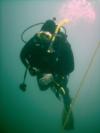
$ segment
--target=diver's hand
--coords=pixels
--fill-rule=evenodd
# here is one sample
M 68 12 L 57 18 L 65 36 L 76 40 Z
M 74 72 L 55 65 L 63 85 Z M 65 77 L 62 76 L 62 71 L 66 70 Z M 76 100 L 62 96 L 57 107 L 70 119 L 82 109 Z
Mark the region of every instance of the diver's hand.
M 33 76 L 37 75 L 38 72 L 39 74 L 39 69 L 38 69 L 34 67 L 29 66 L 31 67 L 28 68 L 31 75 Z

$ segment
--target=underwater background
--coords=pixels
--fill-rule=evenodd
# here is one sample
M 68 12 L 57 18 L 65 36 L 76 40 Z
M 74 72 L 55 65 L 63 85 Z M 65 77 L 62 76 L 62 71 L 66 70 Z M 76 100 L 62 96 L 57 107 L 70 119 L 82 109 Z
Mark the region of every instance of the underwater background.
M 74 119 L 74 123 L 75 129 L 71 131 L 62 131 L 62 122 L 63 102 L 58 100 L 55 96 L 51 90 L 41 92 L 38 87 L 37 82 L 35 77 L 31 77 L 28 72 L 26 81 L 27 87 L 27 92 L 22 92 L 19 88 L 20 83 L 22 83 L 25 69 L 19 58 L 20 52 L 24 44 L 21 40 L 20 36 L 24 29 L 33 24 L 44 21 L 53 17 L 56 17 L 58 22 L 62 17 L 58 14 L 62 4 L 66 1 L 71 1 L 69 0 L 1 0 L 0 3 L 0 61 L 1 59 L 0 68 L 0 133 L 63 133 L 67 132 L 74 133 L 100 133 L 100 69 L 100 47 L 98 50 L 91 66 L 88 74 L 78 96 L 75 104 L 73 108 Z M 75 62 L 75 68 L 74 72 L 70 76 L 68 86 L 70 90 L 70 94 L 72 98 L 74 98 L 84 74 L 88 66 L 94 52 L 97 46 L 100 42 L 100 0 L 89 0 L 93 5 L 95 9 L 96 15 L 95 21 L 92 23 L 81 20 L 77 22 L 66 27 L 67 31 L 68 39 L 70 43 L 73 50 Z M 35 32 L 39 31 L 41 25 L 32 29 L 25 34 L 25 40 L 28 40 Z

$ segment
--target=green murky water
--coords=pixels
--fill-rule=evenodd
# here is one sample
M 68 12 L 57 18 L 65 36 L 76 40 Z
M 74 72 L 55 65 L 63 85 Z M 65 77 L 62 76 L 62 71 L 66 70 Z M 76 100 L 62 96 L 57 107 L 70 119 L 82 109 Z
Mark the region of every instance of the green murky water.
M 4 0 L 0 2 L 0 57 L 1 61 L 0 66 L 0 127 L 0 133 L 61 133 L 61 122 L 63 107 L 63 103 L 57 100 L 53 93 L 49 90 L 45 92 L 41 92 L 39 89 L 35 78 L 32 77 L 28 74 L 26 81 L 27 83 L 27 91 L 23 93 L 19 88 L 19 84 L 22 82 L 25 69 L 21 62 L 19 58 L 20 51 L 24 44 L 20 38 L 21 33 L 24 29 L 32 24 L 39 22 L 43 22 L 48 19 L 56 16 L 59 21 L 60 17 L 58 13 L 60 6 L 64 1 L 56 0 L 31 0 L 27 1 L 21 0 L 16 1 L 8 0 Z M 96 14 L 96 21 L 92 24 L 85 22 L 78 22 L 75 24 L 69 26 L 67 31 L 69 40 L 71 44 L 74 53 L 75 61 L 75 71 L 71 74 L 68 85 L 70 89 L 70 94 L 73 98 L 79 86 L 81 80 L 88 65 L 94 51 L 97 45 L 100 40 L 100 4 L 99 0 L 95 1 L 92 1 L 95 6 Z M 99 48 L 95 58 L 84 84 L 81 89 L 80 94 L 73 109 L 75 122 L 75 129 L 68 132 L 74 133 L 99 133 L 100 131 L 100 79 L 100 50 Z M 26 40 L 28 40 L 32 34 L 39 30 L 39 26 L 26 35 Z M 62 131 L 67 132 L 69 131 Z

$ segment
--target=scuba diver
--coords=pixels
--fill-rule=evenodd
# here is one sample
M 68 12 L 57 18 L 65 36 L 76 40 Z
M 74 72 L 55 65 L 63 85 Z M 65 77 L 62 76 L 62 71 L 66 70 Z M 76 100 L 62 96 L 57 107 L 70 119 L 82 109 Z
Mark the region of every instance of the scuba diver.
M 54 19 L 49 19 L 51 20 L 48 20 L 44 23 L 39 32 L 36 33 L 25 45 L 22 49 L 20 54 L 20 58 L 22 62 L 26 68 L 32 76 L 36 76 L 37 80 L 40 90 L 44 91 L 48 89 L 49 88 L 51 88 L 58 99 L 60 99 L 62 95 L 64 106 L 67 112 L 68 112 L 69 109 L 71 104 L 71 99 L 69 94 L 69 90 L 67 86 L 69 76 L 72 71 L 73 73 L 74 67 L 74 59 L 72 50 L 70 44 L 67 39 L 66 30 L 65 31 L 64 27 L 60 27 L 57 32 L 55 32 L 57 28 L 57 24 L 56 24 Z M 71 114 L 71 119 L 68 126 L 64 127 L 67 129 L 72 129 L 73 127 L 73 117 Z M 23 84 L 19 87 L 23 90 L 25 89 L 25 84 Z

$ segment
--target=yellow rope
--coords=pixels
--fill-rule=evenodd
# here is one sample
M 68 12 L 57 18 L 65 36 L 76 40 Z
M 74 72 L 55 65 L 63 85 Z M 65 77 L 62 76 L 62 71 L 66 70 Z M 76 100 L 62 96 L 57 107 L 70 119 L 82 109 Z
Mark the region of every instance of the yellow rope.
M 81 81 L 79 87 L 73 100 L 72 101 L 71 106 L 67 114 L 67 111 L 66 113 L 66 117 L 63 127 L 65 127 L 68 123 L 71 112 L 75 104 L 78 97 L 83 84 L 84 84 L 84 83 L 89 72 L 90 68 L 92 65 L 95 57 L 98 49 L 99 49 L 100 45 L 100 42 L 99 42 L 93 54 L 89 64 L 87 68 Z M 61 133 L 63 132 L 63 128 L 62 127 Z

